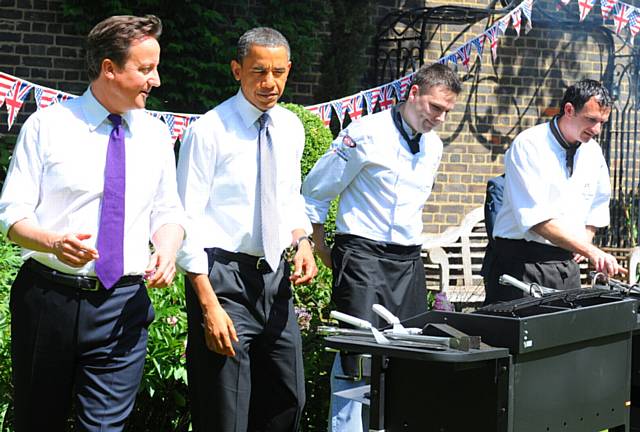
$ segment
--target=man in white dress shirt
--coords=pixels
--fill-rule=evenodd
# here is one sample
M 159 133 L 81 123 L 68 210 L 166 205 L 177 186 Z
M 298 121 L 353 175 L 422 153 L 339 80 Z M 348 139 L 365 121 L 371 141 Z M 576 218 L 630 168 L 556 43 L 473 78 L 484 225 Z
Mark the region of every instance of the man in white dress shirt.
M 424 269 L 420 255 L 422 240 L 422 210 L 430 194 L 442 154 L 443 144 L 433 129 L 440 125 L 454 105 L 461 88 L 458 78 L 446 65 L 434 64 L 422 68 L 415 74 L 405 101 L 389 110 L 366 116 L 352 123 L 341 132 L 328 151 L 316 164 L 306 178 L 303 187 L 307 213 L 313 225 L 313 237 L 317 243 L 317 252 L 325 264 L 333 268 L 333 299 L 339 311 L 370 321 L 375 327 L 382 324 L 371 308 L 374 303 L 382 304 L 402 320 L 426 311 L 426 291 Z M 361 404 L 332 396 L 330 431 L 362 431 Z M 332 373 L 332 392 L 359 385 L 335 376 L 356 376 L 354 356 L 336 356 Z M 338 194 L 340 199 L 336 222 L 335 246 L 330 249 L 325 242 L 324 224 L 330 203 Z
M 506 273 L 526 282 L 558 289 L 580 288 L 579 261 L 587 257 L 597 270 L 612 276 L 621 273 L 626 273 L 613 256 L 602 251 L 591 243 L 597 228 L 609 225 L 609 202 L 611 191 L 609 172 L 599 144 L 594 139 L 610 116 L 612 102 L 608 90 L 598 81 L 583 79 L 567 89 L 560 105 L 560 114 L 550 122 L 535 126 L 520 133 L 515 139 L 505 155 L 505 181 L 503 203 L 495 222 L 494 232 L 496 257 L 490 268 L 486 288 L 486 304 L 519 298 L 524 295 L 522 291 L 498 283 L 498 277 Z
M 183 212 L 177 192 L 173 147 L 166 125 L 142 111 L 151 88 L 161 85 L 158 73 L 160 21 L 157 17 L 113 16 L 96 25 L 87 38 L 88 75 L 92 83 L 81 97 L 41 110 L 29 117 L 20 132 L 0 201 L 0 227 L 7 236 L 22 247 L 24 263 L 11 289 L 13 382 L 15 386 L 14 413 L 15 431 L 66 431 L 67 417 L 74 401 L 77 431 L 121 431 L 132 408 L 142 374 L 146 351 L 147 327 L 155 316 L 143 279 L 149 287 L 167 286 L 175 275 L 175 257 L 183 237 Z M 156 251 L 151 255 L 148 242 L 152 241 Z
M 317 273 L 311 242 L 306 235 L 311 229 L 300 193 L 300 163 L 305 141 L 303 125 L 293 113 L 276 105 L 282 94 L 291 65 L 288 41 L 278 32 L 269 28 L 253 28 L 240 37 L 236 59 L 231 61 L 232 73 L 241 86 L 237 94 L 206 114 L 192 125 L 185 135 L 179 157 L 178 174 L 179 191 L 189 220 L 189 236 L 179 257 L 179 265 L 188 272 L 187 303 L 189 326 L 187 365 L 193 429 L 197 432 L 223 431 L 228 432 L 297 430 L 305 398 L 300 334 L 293 307 L 291 285 L 309 282 Z M 293 275 L 282 253 L 290 245 L 295 248 Z

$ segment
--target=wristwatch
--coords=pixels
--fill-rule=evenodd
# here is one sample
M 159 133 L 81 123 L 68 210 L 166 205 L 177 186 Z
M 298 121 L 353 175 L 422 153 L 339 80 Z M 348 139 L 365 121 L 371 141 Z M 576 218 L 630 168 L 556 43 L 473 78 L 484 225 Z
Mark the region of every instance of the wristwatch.
M 313 251 L 315 247 L 315 243 L 313 241 L 310 236 L 304 235 L 297 239 L 294 245 L 294 249 L 297 251 L 301 242 L 305 240 L 308 241 L 311 247 L 312 251 Z

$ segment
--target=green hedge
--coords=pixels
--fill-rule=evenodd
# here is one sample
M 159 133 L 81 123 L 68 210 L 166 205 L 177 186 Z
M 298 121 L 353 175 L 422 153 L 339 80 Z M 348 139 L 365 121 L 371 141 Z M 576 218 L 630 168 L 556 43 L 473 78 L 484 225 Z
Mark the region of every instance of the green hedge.
M 170 288 L 149 290 L 157 317 L 150 327 L 148 350 L 145 372 L 135 407 L 128 423 L 127 430 L 133 432 L 188 431 L 190 422 L 187 395 L 187 381 L 185 365 L 186 320 L 183 277 L 179 276 Z M 302 431 L 315 431 L 326 430 L 329 394 L 328 371 L 333 357 L 324 352 L 322 338 L 317 335 L 316 329 L 326 318 L 331 289 L 331 272 L 318 261 L 320 272 L 311 285 L 296 287 L 294 292 L 296 307 L 303 336 L 307 397 L 307 402 L 302 425 Z M 21 263 L 18 249 L 2 237 L 0 241 L 0 432 L 11 431 L 11 403 L 10 320 L 8 308 L 10 286 Z M 300 106 L 288 104 L 283 105 L 297 114 L 304 124 L 306 135 L 305 149 L 302 164 L 302 171 L 305 176 L 316 161 L 327 149 L 331 141 L 331 134 L 318 118 Z M 329 220 L 334 220 L 335 205 Z

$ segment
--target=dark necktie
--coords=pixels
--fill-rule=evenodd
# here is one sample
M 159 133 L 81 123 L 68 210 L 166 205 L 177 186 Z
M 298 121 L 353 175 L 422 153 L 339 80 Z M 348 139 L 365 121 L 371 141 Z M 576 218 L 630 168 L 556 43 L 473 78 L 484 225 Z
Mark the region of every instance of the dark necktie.
M 555 138 L 560 145 L 565 149 L 566 153 L 566 166 L 569 172 L 569 176 L 572 176 L 574 164 L 574 158 L 577 151 L 582 142 L 577 141 L 575 144 L 569 144 L 560 131 L 557 125 L 557 117 L 554 117 L 550 123 L 550 129 Z
M 272 141 L 268 129 L 269 114 L 265 113 L 259 119 L 260 130 L 258 143 L 259 145 L 260 164 L 259 171 L 260 187 L 261 231 L 263 247 L 265 255 L 265 259 L 273 271 L 277 270 L 280 261 L 281 251 L 279 248 L 279 232 L 278 234 L 279 220 L 277 211 L 276 190 L 276 166 Z
M 394 105 L 392 108 L 392 117 L 395 125 L 401 135 L 408 144 L 411 151 L 414 155 L 419 152 L 420 148 L 420 141 L 422 134 L 418 133 L 412 138 L 409 137 L 404 127 L 401 115 L 399 108 L 399 105 Z
M 123 248 L 124 234 L 125 200 L 125 160 L 124 129 L 122 125 L 122 119 L 120 115 L 111 114 L 107 117 L 113 125 L 109 140 L 105 164 L 103 197 L 97 241 L 97 249 L 100 256 L 95 265 L 95 273 L 105 288 L 109 289 L 123 276 L 124 270 Z

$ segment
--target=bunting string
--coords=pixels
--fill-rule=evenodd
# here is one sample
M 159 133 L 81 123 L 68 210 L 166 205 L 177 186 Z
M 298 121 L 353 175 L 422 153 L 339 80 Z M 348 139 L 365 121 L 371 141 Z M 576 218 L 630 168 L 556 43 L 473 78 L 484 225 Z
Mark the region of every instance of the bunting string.
M 331 122 L 333 115 L 336 115 L 341 127 L 347 114 L 352 121 L 377 109 L 382 110 L 389 109 L 394 103 L 404 100 L 415 71 L 394 81 L 335 100 L 305 107 L 309 111 L 317 115 L 327 127 Z M 442 64 L 452 63 L 456 67 L 459 63 L 468 71 L 476 53 L 476 58 L 481 59 L 487 40 L 494 62 L 497 58 L 497 50 L 500 38 L 505 35 L 510 25 L 518 38 L 523 24 L 525 35 L 533 28 L 532 13 L 534 0 L 524 0 L 521 4 L 482 33 L 436 61 Z M 8 130 L 11 128 L 28 95 L 33 91 L 37 109 L 44 109 L 52 105 L 78 96 L 35 84 L 0 71 L 0 107 L 6 105 Z M 640 30 L 640 9 L 618 0 L 599 0 L 603 21 L 611 19 L 618 36 L 626 27 L 631 35 L 631 43 Z M 173 140 L 180 139 L 188 125 L 201 116 L 197 114 L 178 113 L 147 110 L 148 114 L 160 119 L 167 125 Z M 577 0 L 580 22 L 584 21 L 596 4 L 598 0 Z M 574 0 L 558 0 L 558 8 L 566 6 Z

